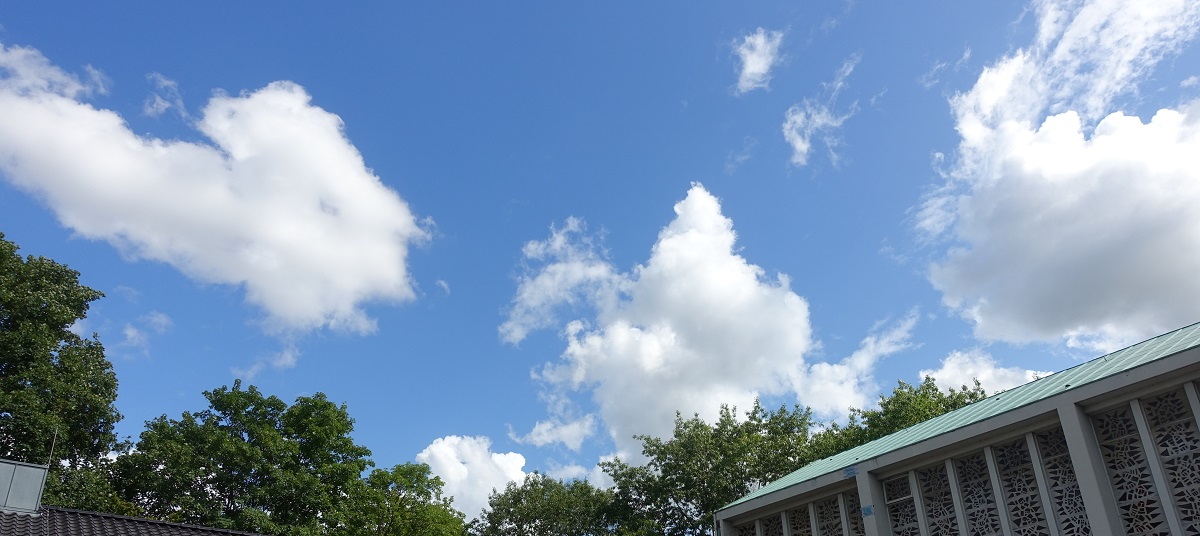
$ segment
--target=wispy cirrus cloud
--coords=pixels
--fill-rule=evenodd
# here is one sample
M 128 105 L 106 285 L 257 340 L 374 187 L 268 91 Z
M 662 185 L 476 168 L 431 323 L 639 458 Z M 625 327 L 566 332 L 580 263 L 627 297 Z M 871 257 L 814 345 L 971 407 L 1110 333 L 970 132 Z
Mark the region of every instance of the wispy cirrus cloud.
M 792 149 L 791 164 L 798 167 L 807 165 L 814 142 L 823 143 L 831 161 L 836 165 L 838 158 L 835 148 L 840 144 L 838 132 L 843 123 L 857 112 L 857 104 L 852 104 L 842 112 L 836 111 L 836 105 L 839 94 L 847 87 L 847 80 L 861 59 L 860 55 L 854 55 L 844 61 L 831 81 L 822 84 L 825 91 L 821 98 L 807 98 L 787 109 L 781 129 L 785 140 Z

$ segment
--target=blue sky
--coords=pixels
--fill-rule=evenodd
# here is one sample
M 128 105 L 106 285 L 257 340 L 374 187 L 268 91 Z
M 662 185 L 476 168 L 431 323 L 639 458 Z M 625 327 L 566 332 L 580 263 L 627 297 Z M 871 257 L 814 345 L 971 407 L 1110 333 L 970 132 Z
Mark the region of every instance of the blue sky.
M 634 434 L 668 435 L 675 411 L 712 418 L 721 403 L 806 404 L 831 420 L 928 371 L 950 386 L 978 377 L 995 391 L 1200 319 L 1200 81 L 1198 3 L 1043 2 L 1029 4 L 793 2 L 711 5 L 560 3 L 385 5 L 273 5 L 6 3 L 0 9 L 0 229 L 27 254 L 50 256 L 80 271 L 85 283 L 106 293 L 78 330 L 98 333 L 119 376 L 120 434 L 136 436 L 145 420 L 204 407 L 201 392 L 243 378 L 286 400 L 320 391 L 349 406 L 358 438 L 381 467 L 414 460 L 429 462 L 469 517 L 480 511 L 488 490 L 533 470 L 603 482 L 594 465 L 609 455 L 639 460 Z

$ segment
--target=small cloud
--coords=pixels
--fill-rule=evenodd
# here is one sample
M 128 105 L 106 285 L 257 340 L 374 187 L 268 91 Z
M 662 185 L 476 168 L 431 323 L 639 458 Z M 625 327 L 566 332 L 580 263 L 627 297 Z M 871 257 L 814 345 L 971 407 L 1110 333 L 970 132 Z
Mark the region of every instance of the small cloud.
M 141 292 L 135 288 L 123 285 L 119 285 L 113 288 L 113 293 L 120 296 L 127 301 L 133 303 L 137 303 L 141 297 Z
M 146 351 L 148 343 L 148 338 L 145 332 L 132 324 L 126 323 L 122 330 L 123 339 L 119 344 L 120 346 L 136 348 Z
M 172 319 L 167 315 L 159 311 L 153 311 L 148 314 L 141 317 L 141 321 L 152 329 L 156 333 L 162 334 L 173 325 Z
M 836 29 L 849 14 L 853 10 L 856 0 L 847 0 L 843 1 L 844 7 L 841 13 L 835 16 L 830 16 L 823 20 L 820 26 L 820 30 L 823 32 L 828 33 Z
M 577 464 L 571 464 L 563 466 L 554 466 L 549 469 L 546 474 L 552 478 L 560 480 L 577 480 L 588 475 L 588 470 L 584 467 Z
M 1001 367 L 991 355 L 981 350 L 976 349 L 968 351 L 955 351 L 942 360 L 940 369 L 922 369 L 919 373 L 920 378 L 932 377 L 941 389 L 971 387 L 977 379 L 987 392 L 992 393 L 1007 390 L 1051 374 L 1053 372 L 1028 370 L 1017 367 Z
M 235 367 L 231 368 L 231 372 L 235 378 L 239 378 L 248 382 L 253 381 L 257 376 L 265 367 L 266 363 L 262 361 L 257 361 L 247 368 Z
M 780 31 L 768 31 L 760 27 L 753 33 L 744 37 L 740 43 L 735 41 L 733 45 L 734 51 L 742 61 L 742 66 L 737 85 L 736 94 L 741 95 L 756 89 L 767 89 L 771 78 L 770 71 L 779 59 L 779 50 L 784 34 Z
M 127 322 L 121 329 L 122 339 L 116 346 L 120 348 L 133 350 L 143 355 L 148 355 L 150 348 L 150 334 L 162 334 L 169 330 L 173 323 L 169 316 L 159 311 L 153 311 L 140 317 L 135 322 Z
M 614 484 L 611 478 L 598 463 L 590 469 L 578 464 L 557 465 L 552 463 L 546 474 L 553 478 L 561 480 L 585 480 L 594 487 L 605 489 L 611 488 Z M 600 457 L 600 462 L 609 461 L 616 459 L 614 454 Z
M 587 232 L 587 227 L 583 220 L 571 216 L 561 227 L 551 226 L 551 236 L 544 241 L 529 241 L 523 248 L 524 262 L 538 262 L 550 259 L 556 261 L 537 272 L 529 271 L 519 279 L 519 285 L 506 321 L 499 328 L 501 339 L 511 344 L 520 343 L 529 332 L 552 325 L 559 308 L 586 301 L 587 296 L 604 295 L 610 289 L 621 284 L 620 279 L 613 266 L 608 263 L 601 248 Z
M 81 338 L 90 338 L 94 332 L 90 329 L 90 325 L 86 318 L 81 318 L 74 321 L 67 329 L 70 332 Z
M 235 367 L 231 368 L 231 372 L 235 377 L 249 381 L 253 380 L 264 370 L 269 366 L 274 369 L 279 370 L 283 370 L 290 369 L 295 367 L 301 354 L 296 344 L 288 343 L 284 348 L 273 354 L 259 358 L 252 364 L 246 368 Z
M 1200 76 L 1193 75 L 1185 79 L 1180 83 L 1180 87 L 1184 88 L 1188 88 L 1195 87 L 1200 85 Z
M 972 49 L 969 47 L 965 47 L 963 52 L 958 61 L 956 61 L 954 67 L 955 71 L 959 70 L 967 64 L 970 60 L 972 56 Z
M 450 286 L 445 280 L 439 279 L 434 282 L 446 295 L 449 295 L 451 292 Z
M 814 141 L 820 141 L 826 148 L 831 162 L 836 166 L 839 160 L 835 149 L 841 142 L 837 132 L 844 122 L 857 112 L 857 104 L 852 104 L 844 114 L 833 111 L 838 96 L 847 86 L 847 80 L 861 60 L 861 56 L 856 54 L 846 59 L 836 73 L 833 81 L 822 83 L 826 95 L 821 99 L 810 98 L 790 107 L 785 113 L 785 120 L 781 128 L 785 140 L 792 149 L 791 163 L 798 167 L 807 165 Z
M 289 369 L 295 366 L 300 355 L 300 351 L 294 345 L 290 345 L 274 355 L 270 360 L 271 365 L 278 369 Z
M 91 65 L 85 65 L 84 69 L 90 83 L 88 86 L 96 93 L 103 95 L 107 95 L 112 82 L 110 78 L 101 71 Z
M 833 81 L 821 83 L 828 93 L 828 100 L 831 102 L 836 100 L 838 96 L 847 86 L 846 81 L 853 72 L 861 60 L 861 54 L 854 54 L 845 60 L 836 73 Z
M 943 61 L 937 61 L 923 74 L 918 79 L 918 83 L 926 89 L 929 89 L 936 85 L 939 81 L 939 74 L 949 65 Z
M 826 106 L 807 99 L 802 104 L 792 105 L 785 114 L 785 120 L 781 128 L 786 141 L 792 149 L 791 163 L 798 168 L 807 164 L 814 138 L 823 142 L 832 156 L 834 148 L 841 143 L 836 136 L 836 131 L 850 115 L 837 115 Z
M 510 438 L 522 444 L 530 444 L 539 447 L 554 443 L 560 443 L 573 451 L 579 451 L 583 441 L 594 433 L 596 425 L 596 420 L 594 416 L 589 414 L 581 418 L 567 422 L 556 419 L 537 422 L 532 431 L 524 436 L 518 436 L 510 433 Z
M 724 169 L 727 175 L 732 175 L 740 165 L 751 159 L 754 151 L 758 144 L 758 142 L 755 138 L 747 136 L 743 140 L 742 148 L 736 153 L 731 153 L 727 156 Z
M 156 117 L 168 110 L 174 108 L 181 118 L 187 119 L 189 116 L 181 96 L 177 82 L 169 79 L 159 73 L 155 72 L 147 75 L 147 80 L 153 84 L 157 91 L 149 96 L 143 106 L 143 113 L 148 116 Z
M 952 66 L 948 61 L 935 61 L 931 67 L 923 74 L 917 80 L 920 85 L 926 89 L 930 89 L 935 85 L 940 82 L 939 75 L 947 68 Z M 972 50 L 967 46 L 960 57 L 952 65 L 953 71 L 957 72 L 970 61 Z

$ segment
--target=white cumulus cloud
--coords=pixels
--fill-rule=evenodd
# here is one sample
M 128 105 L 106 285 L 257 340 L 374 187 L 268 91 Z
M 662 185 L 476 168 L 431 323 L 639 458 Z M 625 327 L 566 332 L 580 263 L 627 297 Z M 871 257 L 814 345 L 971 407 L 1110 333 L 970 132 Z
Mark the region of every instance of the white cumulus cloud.
M 375 323 L 362 308 L 366 302 L 398 302 L 415 297 L 405 262 L 410 244 L 428 238 L 405 202 L 367 168 L 359 152 L 344 135 L 341 118 L 316 106 L 303 88 L 291 82 L 275 82 L 257 91 L 212 97 L 193 124 L 212 143 L 196 143 L 141 136 L 131 131 L 118 113 L 85 103 L 90 86 L 57 67 L 34 49 L 0 46 L 0 166 L 0 175 L 49 206 L 63 224 L 84 237 L 108 241 L 129 258 L 166 262 L 196 281 L 243 286 L 248 301 L 266 312 L 265 326 L 271 330 L 300 331 L 324 327 L 359 332 L 373 331 Z M 166 109 L 151 102 L 146 111 L 159 114 Z M 160 88 L 175 89 L 167 80 L 153 78 Z
M 532 431 L 524 436 L 519 437 L 513 436 L 514 440 L 539 447 L 555 443 L 559 443 L 576 452 L 581 448 L 583 441 L 594 433 L 596 425 L 594 415 L 589 414 L 577 419 L 565 421 L 561 417 L 537 422 Z
M 769 87 L 771 69 L 779 60 L 780 56 L 779 51 L 784 35 L 783 31 L 769 31 L 759 27 L 756 31 L 733 43 L 733 49 L 741 61 L 742 65 L 736 89 L 737 94 L 741 95 L 757 89 L 765 89 Z
M 1112 1 L 1034 3 L 1038 31 L 1033 43 L 987 66 L 972 89 L 951 100 L 961 138 L 957 167 L 950 172 L 948 182 L 925 198 L 915 225 L 934 239 L 950 245 L 930 266 L 929 280 L 942 294 L 944 303 L 973 323 L 976 336 L 984 340 L 1061 342 L 1091 351 L 1107 351 L 1200 320 L 1200 210 L 1194 210 L 1200 199 L 1200 105 L 1158 110 L 1148 121 L 1116 110 L 1119 99 L 1133 94 L 1159 61 L 1183 47 L 1200 29 L 1200 2 L 1131 3 Z
M 524 456 L 516 452 L 501 453 L 491 452 L 491 442 L 487 437 L 479 436 L 472 437 L 452 435 L 436 439 L 416 456 L 416 461 L 429 465 L 433 474 L 441 478 L 444 484 L 443 491 L 454 498 L 453 506 L 471 519 L 477 516 L 486 508 L 489 494 L 494 490 L 503 490 L 508 482 L 521 480 L 526 476 L 523 468 L 526 462 Z
M 721 213 L 719 201 L 700 185 L 693 185 L 684 200 L 675 205 L 676 218 L 661 231 L 647 261 L 624 273 L 612 267 L 594 242 L 575 236 L 564 242 L 561 227 L 553 228 L 549 239 L 526 247 L 527 261 L 531 253 L 560 252 L 540 258 L 545 264 L 520 281 L 509 320 L 510 333 L 523 333 L 550 324 L 561 325 L 567 346 L 558 360 L 546 364 L 536 375 L 553 393 L 589 395 L 601 423 L 626 458 L 641 450 L 634 434 L 670 436 L 676 412 L 714 420 L 722 402 L 748 409 L 759 395 L 791 395 L 834 416 L 844 415 L 850 405 L 862 405 L 874 393 L 870 375 L 876 358 L 904 349 L 915 315 L 869 336 L 858 353 L 837 363 L 808 365 L 804 358 L 814 347 L 807 302 L 791 290 L 786 275 L 771 276 L 738 254 L 733 223 Z M 525 316 L 527 296 L 537 296 L 539 307 L 551 307 L 555 300 L 541 301 L 551 295 L 563 303 L 572 300 L 591 307 L 585 318 L 557 322 L 553 314 Z M 543 288 L 541 275 L 561 273 L 564 265 L 577 267 L 584 258 L 596 278 L 559 278 L 563 287 Z M 551 416 L 569 414 L 560 396 L 548 396 Z M 540 422 L 534 431 L 558 429 Z M 527 292 L 526 285 L 537 286 L 537 293 Z M 825 390 L 834 380 L 838 388 Z
M 1029 370 L 1017 367 L 1003 367 L 988 353 L 978 349 L 967 351 L 955 351 L 942 360 L 940 368 L 920 370 L 919 378 L 932 377 L 941 389 L 959 389 L 964 386 L 971 387 L 976 379 L 988 393 L 1003 391 L 1025 384 L 1038 378 L 1048 376 L 1052 372 Z

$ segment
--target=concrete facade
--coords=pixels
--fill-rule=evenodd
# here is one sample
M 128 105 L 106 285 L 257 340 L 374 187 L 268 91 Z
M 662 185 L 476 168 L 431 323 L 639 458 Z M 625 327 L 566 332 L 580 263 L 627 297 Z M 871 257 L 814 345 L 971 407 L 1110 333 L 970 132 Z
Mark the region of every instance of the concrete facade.
M 1193 325 L 1181 351 L 1173 348 L 1124 368 L 1108 369 L 1102 360 L 1122 358 L 1115 353 L 1080 366 L 1093 368 L 1049 382 L 1040 380 L 989 398 L 1024 397 L 1018 405 L 961 426 L 951 426 L 919 441 L 869 444 L 855 450 L 873 455 L 859 460 L 848 454 L 820 474 L 802 473 L 803 478 L 781 480 L 718 511 L 715 520 L 719 536 L 837 536 L 1036 535 L 1058 536 L 1097 535 L 1200 535 L 1200 395 L 1200 342 Z M 1080 386 L 1063 382 L 1090 373 Z M 957 423 L 952 412 L 943 422 Z

